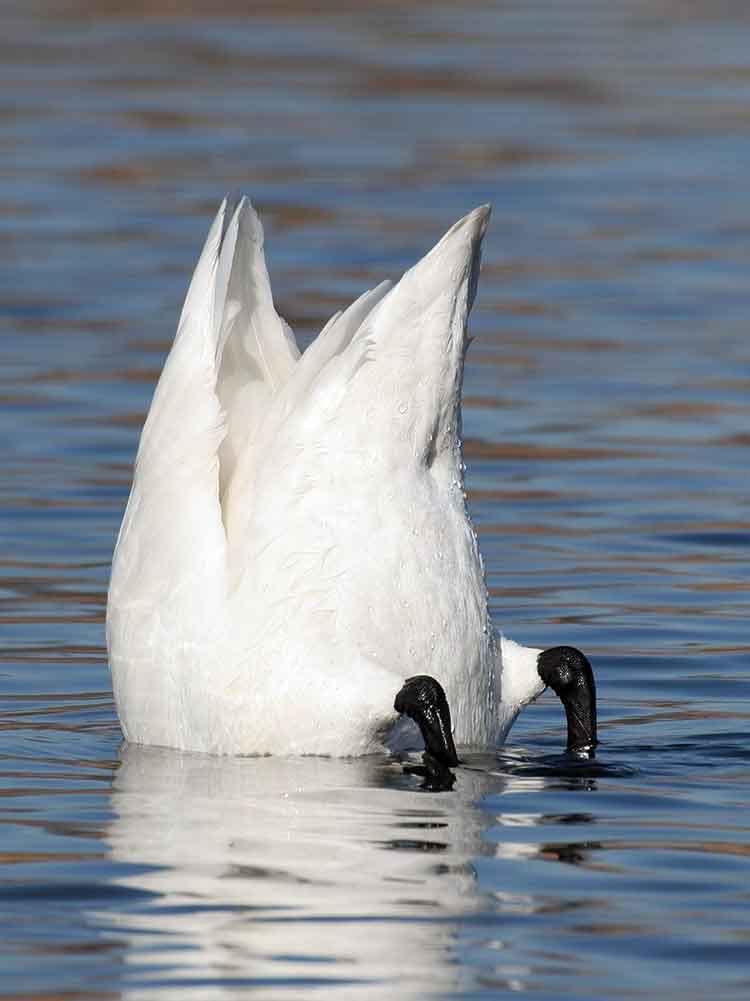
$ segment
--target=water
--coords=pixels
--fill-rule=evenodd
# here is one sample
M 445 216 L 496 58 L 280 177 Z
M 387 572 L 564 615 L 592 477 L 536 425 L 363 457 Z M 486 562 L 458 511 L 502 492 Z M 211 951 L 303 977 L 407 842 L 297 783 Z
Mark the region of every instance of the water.
M 116 4 L 8 0 L 0 43 L 0 460 L 0 770 L 0 995 L 18 998 L 460 997 L 745 999 L 750 991 L 750 839 L 748 835 L 750 588 L 748 279 L 750 232 L 748 17 L 744 4 L 646 2 L 372 3 L 353 15 L 343 3 L 213 4 Z M 249 191 L 264 215 L 276 302 L 304 341 L 358 292 L 411 264 L 457 216 L 482 201 L 495 203 L 466 374 L 464 418 L 470 499 L 484 551 L 494 613 L 512 637 L 537 646 L 572 643 L 591 655 L 598 677 L 602 745 L 596 764 L 577 770 L 559 759 L 565 729 L 559 704 L 550 696 L 524 714 L 499 755 L 471 756 L 451 793 L 430 796 L 386 760 L 215 760 L 121 746 L 106 667 L 103 621 L 109 559 L 127 491 L 137 435 L 207 223 L 225 189 Z

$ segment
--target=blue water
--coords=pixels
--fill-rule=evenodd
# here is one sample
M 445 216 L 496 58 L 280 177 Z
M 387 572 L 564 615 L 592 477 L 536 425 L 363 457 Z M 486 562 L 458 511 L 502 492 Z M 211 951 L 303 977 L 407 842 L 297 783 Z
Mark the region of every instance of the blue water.
M 0 49 L 0 980 L 0 997 L 60 999 L 402 998 L 453 997 L 746 999 L 750 994 L 750 575 L 750 292 L 750 20 L 743 4 L 619 2 L 427 3 L 166 3 L 121 5 L 90 0 L 6 2 Z M 598 678 L 601 747 L 596 762 L 575 769 L 560 759 L 565 722 L 552 696 L 527 709 L 498 755 L 470 756 L 452 792 L 431 796 L 387 760 L 221 760 L 122 746 L 108 678 L 103 626 L 108 570 L 141 424 L 208 221 L 226 189 L 248 191 L 263 214 L 277 306 L 305 343 L 332 313 L 365 289 L 411 265 L 456 217 L 482 201 L 495 203 L 466 372 L 464 426 L 471 506 L 484 552 L 494 615 L 513 638 L 537 646 L 572 643 L 589 653 Z

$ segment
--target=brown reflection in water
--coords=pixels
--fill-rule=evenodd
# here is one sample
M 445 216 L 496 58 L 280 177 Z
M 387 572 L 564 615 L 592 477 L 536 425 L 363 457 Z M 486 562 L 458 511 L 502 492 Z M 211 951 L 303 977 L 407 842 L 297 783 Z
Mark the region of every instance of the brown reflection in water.
M 26 865 L 30 863 L 74 863 L 84 861 L 92 861 L 106 857 L 106 852 L 41 852 L 37 853 L 29 852 L 0 852 L 0 865 Z M 14 795 L 18 794 L 21 790 L 16 789 Z M 39 790 L 28 790 L 33 794 Z
M 744 405 L 725 402 L 710 402 L 695 400 L 689 401 L 675 401 L 645 404 L 621 411 L 622 415 L 643 416 L 655 416 L 679 419 L 686 417 L 692 417 L 713 416 L 728 413 L 745 413 L 750 414 L 750 404 Z
M 0 663 L 12 664 L 17 663 L 48 664 L 67 664 L 73 660 L 88 663 L 106 663 L 107 658 L 106 649 L 103 645 L 57 644 L 53 646 L 31 645 L 19 647 L 3 646 L 0 650 Z M 103 622 L 103 614 L 91 621 Z M 24 617 L 21 621 L 27 621 Z
M 750 447 L 750 433 L 742 432 L 725 436 L 721 436 L 713 439 L 713 444 L 721 446 L 740 447 Z
M 596 534 L 590 527 L 578 530 L 570 527 L 552 523 L 548 524 L 527 522 L 520 524 L 513 522 L 504 524 L 497 522 L 483 522 L 477 529 L 479 535 L 504 535 L 517 536 L 521 534 L 525 536 L 551 535 L 558 537 L 584 537 L 588 538 Z
M 108 383 L 119 381 L 155 384 L 161 372 L 161 368 L 153 367 L 146 367 L 138 369 L 112 369 L 105 371 L 98 371 L 90 369 L 76 369 L 55 367 L 47 369 L 41 369 L 25 376 L 24 382 L 31 385 L 48 383 L 53 385 L 83 383 Z M 149 343 L 148 350 L 156 351 L 163 349 L 165 354 L 172 342 Z
M 489 140 L 473 140 L 459 145 L 435 142 L 426 150 L 421 151 L 424 156 L 436 157 L 444 163 L 457 164 L 468 167 L 483 167 L 496 166 L 501 167 L 530 165 L 569 161 L 577 158 L 571 154 L 557 149 L 536 147 Z
M 465 411 L 471 409 L 489 410 L 504 409 L 515 409 L 523 405 L 522 401 L 496 396 L 481 396 L 468 394 L 463 396 L 462 401 L 462 406 Z
M 586 922 L 584 923 L 577 923 L 572 927 L 576 933 L 584 935 L 593 935 L 612 938 L 621 937 L 652 935 L 658 935 L 662 930 L 651 924 L 640 923 L 636 924 L 605 922 Z
M 645 851 L 719 855 L 745 858 L 750 856 L 750 845 L 742 842 L 730 842 L 710 840 L 704 841 L 632 840 L 613 839 L 589 846 L 598 850 L 637 852 Z
M 184 174 L 185 166 L 182 159 L 165 156 L 157 158 L 139 157 L 131 153 L 126 162 L 121 161 L 114 164 L 101 164 L 79 169 L 77 173 L 83 182 L 94 182 L 114 187 L 121 187 L 131 190 L 140 186 L 149 187 L 155 182 L 167 175 Z
M 284 18 L 290 16 L 313 19 L 324 14 L 352 14 L 352 4 L 347 0 L 254 0 L 251 5 L 244 0 L 134 0 L 127 6 L 131 17 L 191 19 L 197 17 L 273 17 Z M 122 5 L 118 0 L 63 0 L 57 6 L 58 16 L 69 15 L 88 18 L 97 16 L 120 18 L 123 12 Z M 403 5 L 401 0 L 371 0 L 367 10 L 400 10 Z M 410 6 L 429 8 L 433 6 L 428 0 L 410 0 Z M 469 0 L 454 0 L 453 6 L 457 8 L 476 6 Z
M 605 847 L 603 843 L 598 841 L 584 842 L 540 844 L 538 857 L 546 861 L 555 861 L 574 866 L 582 866 L 588 863 L 590 852 L 600 850 Z
M 487 70 L 481 73 L 471 71 L 429 70 L 401 66 L 389 69 L 374 67 L 363 73 L 361 82 L 355 83 L 352 89 L 353 93 L 400 95 L 411 93 L 432 93 L 461 96 L 549 100 L 569 104 L 608 104 L 615 98 L 600 83 L 569 75 L 502 76 Z
M 587 461 L 594 460 L 659 458 L 656 452 L 639 451 L 616 448 L 561 446 L 513 442 L 491 442 L 477 438 L 469 437 L 464 439 L 464 456 L 470 459 L 528 459 L 535 462 L 544 460 L 559 461 Z
M 499 488 L 487 489 L 475 488 L 470 491 L 470 496 L 473 501 L 520 503 L 528 501 L 543 501 L 564 499 L 570 501 L 576 498 L 574 494 L 567 492 L 538 489 L 507 489 Z
M 551 335 L 539 336 L 523 331 L 503 330 L 492 333 L 482 333 L 481 338 L 481 345 L 497 349 L 498 360 L 505 356 L 509 347 L 525 347 L 527 350 L 533 348 L 540 351 L 562 353 L 585 354 L 611 352 L 627 350 L 627 345 L 622 342 L 600 338 L 556 337 Z M 484 360 L 490 354 L 491 350 L 485 350 L 480 354 Z
M 750 719 L 750 712 L 736 711 L 728 711 L 716 709 L 683 709 L 679 710 L 659 712 L 654 711 L 644 715 L 610 718 L 604 725 L 610 727 L 652 725 L 659 722 L 687 720 L 740 719 Z
M 64 711 L 62 705 L 40 710 L 42 712 L 76 711 L 90 707 L 90 704 L 95 702 L 112 704 L 111 691 L 81 691 L 73 693 L 56 693 L 40 691 L 32 694 L 10 694 L 3 696 L 9 705 L 17 705 L 36 704 L 42 702 L 59 702 L 67 707 Z M 14 718 L 22 716 L 26 710 L 22 708 L 17 710 L 7 710 L 2 714 L 3 718 Z M 79 700 L 83 700 L 80 705 Z

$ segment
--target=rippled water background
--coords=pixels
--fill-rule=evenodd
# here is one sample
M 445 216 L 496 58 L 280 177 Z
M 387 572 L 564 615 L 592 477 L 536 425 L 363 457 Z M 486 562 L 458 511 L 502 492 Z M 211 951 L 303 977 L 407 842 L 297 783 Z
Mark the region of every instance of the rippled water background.
M 745 3 L 669 2 L 388 3 L 224 3 L 116 3 L 5 1 L 0 48 L 0 990 L 3 998 L 465 997 L 746 999 L 750 995 L 749 668 L 750 440 L 750 20 Z M 596 766 L 578 772 L 551 764 L 565 733 L 558 702 L 548 697 L 525 713 L 499 756 L 473 757 L 450 794 L 428 795 L 383 760 L 219 760 L 120 747 L 102 632 L 108 568 L 141 424 L 208 221 L 227 189 L 249 191 L 264 216 L 276 303 L 304 341 L 361 290 L 407 267 L 462 213 L 483 200 L 495 203 L 466 376 L 464 421 L 472 507 L 485 553 L 494 612 L 511 636 L 534 645 L 573 643 L 590 653 L 598 674 L 602 745 Z

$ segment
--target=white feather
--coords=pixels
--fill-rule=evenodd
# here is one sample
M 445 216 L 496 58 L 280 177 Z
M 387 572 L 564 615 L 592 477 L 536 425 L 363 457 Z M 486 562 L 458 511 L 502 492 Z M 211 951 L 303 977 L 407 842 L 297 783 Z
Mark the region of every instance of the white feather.
M 414 739 L 414 725 L 397 725 L 392 703 L 406 676 L 430 673 L 445 685 L 458 743 L 487 746 L 503 738 L 521 707 L 543 690 L 536 668 L 536 652 L 499 639 L 489 620 L 482 562 L 464 501 L 460 429 L 460 404 L 467 322 L 475 291 L 489 207 L 478 208 L 456 224 L 432 251 L 393 287 L 385 282 L 334 317 L 300 359 L 292 333 L 274 311 L 263 253 L 263 231 L 250 203 L 244 198 L 230 218 L 224 202 L 208 235 L 142 435 L 132 490 L 114 557 L 107 613 L 107 631 L 114 690 L 125 736 L 132 741 L 221 753 L 362 753 Z

